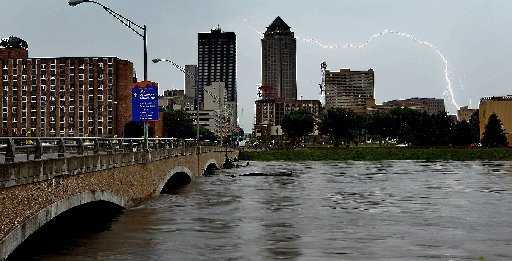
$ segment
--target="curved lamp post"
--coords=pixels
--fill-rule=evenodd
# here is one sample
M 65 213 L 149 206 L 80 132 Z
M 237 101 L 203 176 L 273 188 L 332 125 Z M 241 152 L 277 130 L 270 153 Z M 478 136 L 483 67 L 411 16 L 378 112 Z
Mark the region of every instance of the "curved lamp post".
M 194 79 L 196 82 L 196 93 L 195 97 L 196 103 L 196 142 L 198 146 L 199 144 L 200 133 L 199 116 L 199 101 L 197 93 L 197 80 L 195 77 Z M 194 77 L 194 75 L 188 74 L 184 68 L 174 62 L 170 60 L 166 59 L 164 59 L 156 58 L 152 60 L 153 63 L 166 62 L 172 64 L 172 65 L 183 73 L 184 73 L 186 77 Z
M 156 58 L 152 60 L 153 63 L 166 62 L 170 64 L 177 69 L 184 73 L 186 77 L 194 78 L 194 75 L 187 73 L 187 72 L 183 67 L 168 59 L 166 59 Z M 197 93 L 197 79 L 195 79 L 196 83 L 196 98 L 195 98 L 197 106 L 196 115 L 197 131 L 197 135 L 196 139 L 198 143 L 199 141 L 199 106 L 199 99 Z M 217 95 L 213 94 L 205 89 L 204 92 L 208 94 L 221 106 L 221 98 L 216 96 Z
M 142 26 L 135 23 L 131 20 L 116 12 L 110 8 L 99 2 L 92 0 L 69 0 L 68 4 L 73 7 L 83 3 L 92 3 L 97 5 L 103 8 L 107 12 L 111 15 L 117 20 L 127 27 L 140 37 L 141 37 L 143 41 L 144 53 L 144 81 L 148 81 L 147 68 L 147 26 L 145 25 Z M 147 121 L 144 121 L 144 143 L 147 150 L 148 148 L 148 142 L 149 130 Z
M 141 26 L 135 23 L 129 19 L 116 12 L 103 4 L 93 0 L 69 0 L 68 4 L 71 6 L 76 6 L 83 3 L 92 3 L 98 5 L 120 22 L 142 38 L 144 46 L 144 80 L 146 81 L 148 80 L 147 73 L 147 29 L 146 25 Z

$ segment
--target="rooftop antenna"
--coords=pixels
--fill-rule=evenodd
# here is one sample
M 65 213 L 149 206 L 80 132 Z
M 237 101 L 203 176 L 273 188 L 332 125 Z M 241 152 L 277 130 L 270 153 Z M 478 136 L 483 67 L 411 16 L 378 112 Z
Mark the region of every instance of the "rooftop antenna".
M 256 85 L 258 89 L 258 94 L 257 92 L 258 97 L 262 98 L 261 97 L 263 96 L 262 89 L 262 84 L 259 83 L 257 84 Z
M 321 63 L 321 65 L 322 81 L 319 85 L 320 89 L 320 93 L 321 95 L 325 92 L 326 76 L 327 64 L 325 61 Z

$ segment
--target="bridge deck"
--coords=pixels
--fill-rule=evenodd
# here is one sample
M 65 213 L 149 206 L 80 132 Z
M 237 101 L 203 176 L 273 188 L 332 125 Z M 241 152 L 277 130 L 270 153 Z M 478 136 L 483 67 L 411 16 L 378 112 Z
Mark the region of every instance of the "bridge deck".
M 131 207 L 141 203 L 160 192 L 167 181 L 176 173 L 184 173 L 192 177 L 202 175 L 211 164 L 221 168 L 226 156 L 232 158 L 238 156 L 238 151 L 230 149 L 209 146 L 208 147 L 170 148 L 148 151 L 109 153 L 100 153 L 91 155 L 75 156 L 61 158 L 8 163 L 0 165 L 0 260 L 7 257 L 15 248 L 40 227 L 56 216 L 73 207 L 90 202 L 99 200 L 112 202 L 123 207 Z

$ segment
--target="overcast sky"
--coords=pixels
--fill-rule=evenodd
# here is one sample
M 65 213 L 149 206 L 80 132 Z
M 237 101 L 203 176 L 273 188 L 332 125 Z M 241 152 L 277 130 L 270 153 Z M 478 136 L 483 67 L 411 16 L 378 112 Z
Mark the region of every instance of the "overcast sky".
M 317 83 L 321 82 L 320 63 L 325 60 L 330 69 L 349 68 L 356 70 L 375 69 L 376 82 L 375 91 L 377 102 L 400 98 L 417 97 L 434 97 L 445 98 L 447 107 L 451 112 L 455 111 L 446 91 L 447 82 L 444 77 L 444 63 L 435 51 L 406 38 L 389 35 L 370 43 L 366 49 L 327 49 L 300 40 L 306 38 L 316 38 L 327 44 L 340 44 L 366 41 L 371 35 L 389 29 L 411 34 L 436 46 L 448 61 L 456 102 L 462 106 L 470 103 L 475 107 L 482 96 L 512 94 L 510 79 L 512 72 L 512 0 L 324 0 L 320 1 L 300 0 L 99 0 L 136 21 L 149 26 L 149 57 L 169 58 L 180 64 L 197 64 L 197 32 L 208 31 L 219 23 L 224 31 L 233 31 L 237 33 L 238 93 L 240 124 L 247 131 L 251 131 L 254 120 L 254 101 L 257 96 L 257 85 L 261 80 L 261 44 L 257 30 L 262 31 L 279 15 L 289 24 L 298 37 L 297 64 L 298 94 L 305 99 L 321 99 Z M 138 75 L 142 79 L 143 68 L 142 43 L 137 37 L 96 6 L 85 4 L 73 8 L 68 6 L 66 0 L 1 0 L 4 8 L 0 21 L 1 37 L 16 35 L 29 42 L 30 56 L 37 57 L 70 56 L 115 56 L 134 61 Z M 184 87 L 184 76 L 163 64 L 149 64 L 149 79 L 160 83 L 161 90 Z

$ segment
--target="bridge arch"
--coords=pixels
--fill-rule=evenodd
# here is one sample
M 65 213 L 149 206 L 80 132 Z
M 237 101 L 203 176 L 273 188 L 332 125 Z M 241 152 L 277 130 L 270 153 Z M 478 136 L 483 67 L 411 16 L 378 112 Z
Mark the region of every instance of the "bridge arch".
M 172 190 L 191 183 L 193 178 L 192 172 L 187 167 L 178 166 L 168 172 L 166 176 L 159 185 L 154 194 L 168 193 L 172 191 Z
M 205 164 L 202 170 L 201 169 L 202 173 L 199 173 L 203 176 L 210 176 L 214 174 L 214 171 L 220 169 L 218 164 L 216 160 L 214 159 L 209 159 Z
M 120 207 L 121 208 L 126 208 L 128 203 L 126 200 L 111 193 L 106 191 L 89 191 L 87 192 L 83 192 L 61 200 L 39 211 L 38 213 L 24 221 L 19 225 L 4 238 L 0 242 L 0 260 L 6 258 L 19 246 L 34 233 L 49 222 L 60 215 L 70 210 L 90 203 L 99 202 L 106 202 Z

